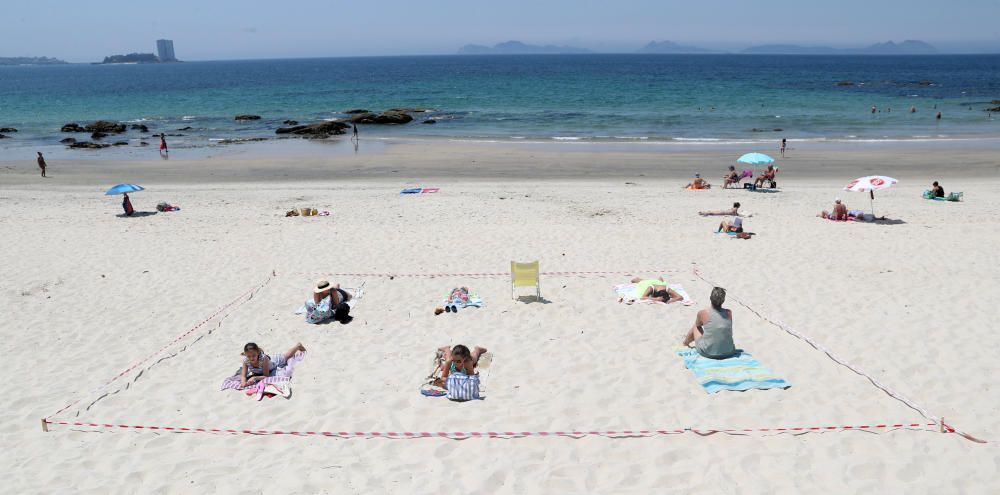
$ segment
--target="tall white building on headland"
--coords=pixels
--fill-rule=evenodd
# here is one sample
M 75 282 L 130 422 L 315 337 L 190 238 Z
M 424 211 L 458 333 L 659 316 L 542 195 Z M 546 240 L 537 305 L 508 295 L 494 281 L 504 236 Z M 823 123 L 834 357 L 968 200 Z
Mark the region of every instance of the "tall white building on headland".
M 177 61 L 174 50 L 173 41 L 171 40 L 161 39 L 156 41 L 157 45 L 158 57 L 161 62 L 173 62 Z

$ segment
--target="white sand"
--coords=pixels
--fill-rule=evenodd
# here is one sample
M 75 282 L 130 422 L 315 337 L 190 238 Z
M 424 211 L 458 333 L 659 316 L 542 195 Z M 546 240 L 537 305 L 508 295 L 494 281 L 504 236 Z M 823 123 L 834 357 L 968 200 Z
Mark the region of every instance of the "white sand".
M 117 424 L 321 431 L 525 431 L 783 427 L 927 422 L 923 417 L 817 351 L 732 302 L 737 344 L 794 385 L 788 390 L 705 393 L 673 351 L 712 288 L 691 274 L 694 266 L 748 304 L 812 337 L 953 425 L 988 440 L 1000 441 L 994 304 L 1000 270 L 995 217 L 1000 205 L 996 160 L 989 151 L 967 152 L 968 169 L 955 165 L 925 174 L 949 152 L 930 150 L 800 150 L 782 165 L 780 194 L 756 194 L 740 190 L 680 191 L 690 163 L 717 163 L 724 154 L 567 153 L 494 147 L 428 149 L 395 147 L 380 156 L 242 161 L 222 159 L 131 164 L 95 162 L 54 163 L 44 183 L 26 162 L 5 162 L 0 198 L 2 340 L 10 392 L 0 433 L 5 450 L 3 468 L 10 493 L 281 493 L 435 492 L 528 493 L 772 492 L 995 493 L 1000 487 L 998 443 L 983 445 L 927 430 L 699 436 L 694 433 L 638 439 L 569 438 L 392 440 L 125 431 L 55 426 L 43 434 L 39 420 L 78 398 L 83 401 L 54 419 Z M 687 288 L 698 306 L 618 305 L 610 288 L 630 276 L 550 276 L 541 281 L 546 304 L 511 300 L 507 278 L 331 276 L 346 287 L 365 283 L 366 295 L 351 324 L 311 326 L 294 314 L 316 279 L 330 273 L 505 273 L 511 260 L 539 259 L 544 271 L 625 271 L 652 269 Z M 495 355 L 484 401 L 459 404 L 417 393 L 435 347 L 459 343 L 487 346 Z M 239 352 L 247 340 L 278 353 L 299 340 L 311 351 L 293 379 L 293 397 L 256 402 L 218 385 L 239 366 Z M 874 169 L 905 180 L 877 197 L 876 212 L 903 221 L 892 225 L 834 223 L 813 217 L 840 195 L 850 207 L 868 207 L 867 197 L 838 190 L 850 179 Z M 132 196 L 138 210 L 151 210 L 160 199 L 182 205 L 182 212 L 120 219 L 117 199 L 100 196 L 113 177 L 144 184 L 148 190 Z M 742 201 L 754 240 L 734 240 L 711 234 L 719 219 L 698 217 L 697 210 L 725 207 Z M 434 317 L 432 311 L 450 287 L 468 284 L 482 295 L 488 306 Z M 279 275 L 255 295 L 160 354 L 156 351 L 272 273 Z M 966 194 L 966 203 L 936 203 L 919 197 L 933 179 Z M 309 205 L 335 212 L 331 217 L 283 218 L 285 209 Z M 110 386 L 102 399 L 95 388 L 150 354 L 156 356 Z M 415 185 L 442 187 L 438 194 L 398 196 L 399 189 Z M 490 165 L 475 173 L 458 157 L 474 157 Z M 317 170 L 330 171 L 331 180 L 299 182 Z M 721 164 L 701 168 L 712 178 Z

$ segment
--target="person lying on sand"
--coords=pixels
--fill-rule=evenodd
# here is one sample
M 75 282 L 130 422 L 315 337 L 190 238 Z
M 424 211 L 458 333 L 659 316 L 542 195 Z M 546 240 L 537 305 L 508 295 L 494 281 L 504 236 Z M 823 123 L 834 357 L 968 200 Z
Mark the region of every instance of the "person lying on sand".
M 725 301 L 726 293 L 725 289 L 715 286 L 710 294 L 711 308 L 699 310 L 693 325 L 683 340 L 682 345 L 687 347 L 693 345 L 703 357 L 714 359 L 723 359 L 733 356 L 736 352 L 732 334 L 733 318 L 731 310 L 721 307 Z
M 475 368 L 478 364 L 480 358 L 488 349 L 481 347 L 476 347 L 471 351 L 465 346 L 460 344 L 450 348 L 446 346 L 439 348 L 439 352 L 443 355 L 443 361 L 441 365 L 441 376 L 434 381 L 431 385 L 446 388 L 447 379 L 450 374 L 454 372 L 462 373 L 468 375 L 472 375 L 476 374 Z
M 848 210 L 848 220 L 852 220 L 862 222 L 872 222 L 877 220 L 882 221 L 887 220 L 887 218 L 883 216 L 881 217 L 876 217 L 870 213 L 866 213 L 860 210 Z
M 717 232 L 727 233 L 732 232 L 739 233 L 743 232 L 742 218 L 738 216 L 734 216 L 731 221 L 729 220 L 723 220 L 720 224 Z
M 667 304 L 684 300 L 682 296 L 670 288 L 662 277 L 655 279 L 643 279 L 636 277 L 631 279 L 631 283 L 643 285 L 647 285 L 640 297 L 641 300 L 648 300 L 659 301 Z M 623 303 L 623 298 L 618 301 Z
M 700 173 L 696 173 L 694 178 L 691 183 L 688 184 L 684 187 L 687 189 L 692 189 L 696 190 L 701 189 L 708 189 L 712 186 L 700 177 Z
M 244 350 L 241 354 L 243 357 L 243 363 L 240 372 L 241 388 L 245 388 L 249 385 L 252 385 L 268 376 L 272 376 L 277 369 L 286 366 L 288 361 L 299 351 L 305 352 L 306 350 L 302 344 L 298 343 L 293 347 L 284 353 L 277 356 L 273 359 L 260 348 L 256 343 L 251 342 L 244 345 Z
M 846 221 L 849 219 L 848 210 L 845 204 L 843 204 L 840 198 L 836 198 L 835 203 L 831 212 L 823 211 L 816 216 L 826 219 L 841 221 Z
M 699 215 L 706 216 L 735 216 L 737 217 L 742 216 L 737 212 L 742 205 L 738 202 L 734 202 L 733 207 L 729 209 L 719 210 L 699 211 Z

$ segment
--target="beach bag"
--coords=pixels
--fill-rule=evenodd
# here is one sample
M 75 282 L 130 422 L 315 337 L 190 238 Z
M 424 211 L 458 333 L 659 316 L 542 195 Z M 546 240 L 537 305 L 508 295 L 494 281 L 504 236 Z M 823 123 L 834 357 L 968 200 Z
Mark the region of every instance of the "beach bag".
M 929 190 L 925 190 L 923 193 L 923 198 L 926 199 L 934 199 L 934 192 Z
M 456 372 L 449 374 L 447 381 L 447 398 L 454 401 L 463 401 L 476 400 L 480 399 L 480 380 L 479 375 L 468 375 Z

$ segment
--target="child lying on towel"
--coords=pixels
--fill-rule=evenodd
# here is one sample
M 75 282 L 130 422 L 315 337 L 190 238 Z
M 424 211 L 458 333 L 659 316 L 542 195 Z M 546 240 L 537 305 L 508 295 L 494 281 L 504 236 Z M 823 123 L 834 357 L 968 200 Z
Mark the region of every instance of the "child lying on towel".
M 254 384 L 269 376 L 273 376 L 278 369 L 286 366 L 289 360 L 298 352 L 306 352 L 304 347 L 300 342 L 284 353 L 277 355 L 273 358 L 264 352 L 257 344 L 250 342 L 245 345 L 242 353 L 243 361 L 239 374 L 241 389 Z
M 477 374 L 475 370 L 482 355 L 487 352 L 487 349 L 482 347 L 476 347 L 470 352 L 469 348 L 460 344 L 450 348 L 446 346 L 439 348 L 439 357 L 441 355 L 440 376 L 431 383 L 435 387 L 447 388 L 447 379 L 450 374 L 454 372 L 462 373 L 468 375 L 472 375 Z

